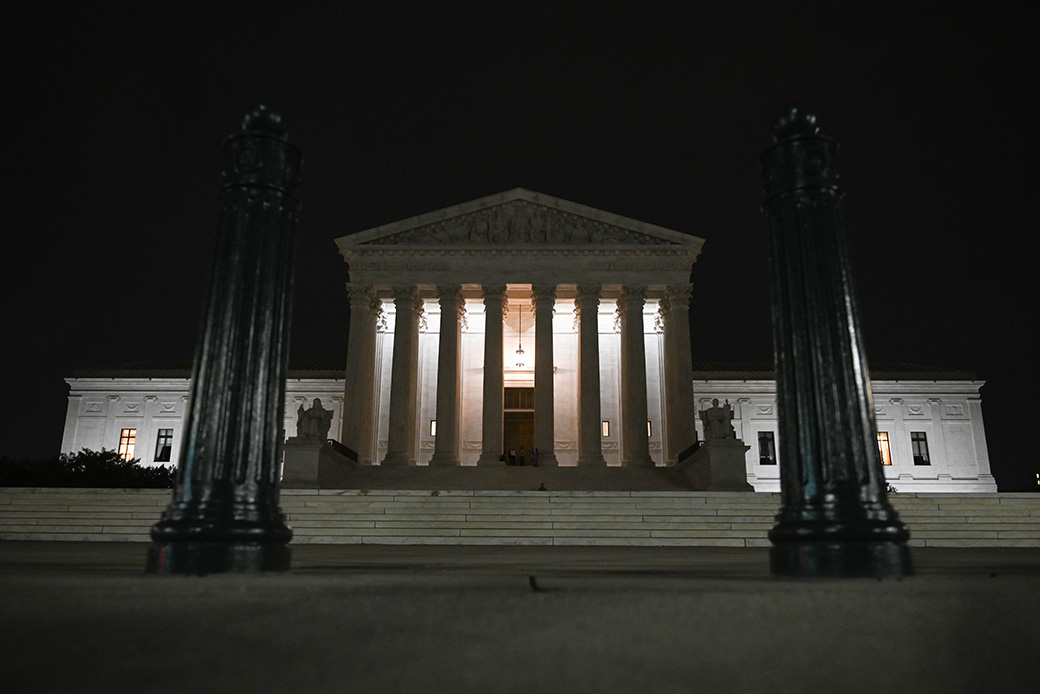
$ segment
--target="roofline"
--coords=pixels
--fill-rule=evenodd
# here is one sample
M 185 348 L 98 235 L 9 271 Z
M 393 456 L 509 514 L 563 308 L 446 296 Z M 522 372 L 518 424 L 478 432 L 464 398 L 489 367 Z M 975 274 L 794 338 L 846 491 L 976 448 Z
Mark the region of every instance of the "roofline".
M 705 239 L 687 233 L 674 230 L 522 188 L 515 188 L 510 190 L 425 213 L 340 237 L 335 240 L 340 248 L 357 246 L 377 239 L 517 200 L 522 200 L 599 221 L 632 231 L 660 237 L 682 245 L 700 248 Z

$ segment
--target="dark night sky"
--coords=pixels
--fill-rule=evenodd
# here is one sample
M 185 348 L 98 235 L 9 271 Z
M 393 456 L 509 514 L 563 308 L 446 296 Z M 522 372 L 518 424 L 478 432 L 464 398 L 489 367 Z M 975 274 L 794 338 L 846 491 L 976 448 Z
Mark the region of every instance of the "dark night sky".
M 5 69 L 1 367 L 0 455 L 21 458 L 55 454 L 60 446 L 67 390 L 62 378 L 89 366 L 148 360 L 190 360 L 213 249 L 222 143 L 256 102 L 267 101 L 282 109 L 292 140 L 304 153 L 292 350 L 293 359 L 345 359 L 348 273 L 332 242 L 338 236 L 519 186 L 703 237 L 708 241 L 694 271 L 695 360 L 771 360 L 767 251 L 758 155 L 771 144 L 770 122 L 787 104 L 804 103 L 817 111 L 823 132 L 840 141 L 846 221 L 869 358 L 967 369 L 987 380 L 983 402 L 992 465 L 1002 490 L 1035 490 L 1035 444 L 1025 430 L 1035 378 L 1035 259 L 1026 247 L 1037 221 L 1037 30 L 1027 6 L 952 11 L 947 3 L 677 3 L 668 8 L 644 9 L 641 3 L 530 6 L 523 3 L 428 3 L 426 9 L 378 3 L 380 10 L 326 10 L 301 4 L 215 3 L 78 3 L 60 10 L 50 3 L 0 10 Z

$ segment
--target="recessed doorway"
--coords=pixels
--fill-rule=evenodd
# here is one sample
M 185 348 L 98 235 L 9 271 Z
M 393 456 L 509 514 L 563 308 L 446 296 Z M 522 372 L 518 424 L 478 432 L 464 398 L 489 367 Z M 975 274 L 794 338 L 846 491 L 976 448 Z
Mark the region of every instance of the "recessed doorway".
M 521 447 L 524 451 L 524 462 L 529 465 L 532 461 L 534 446 L 534 388 L 505 388 L 504 397 L 504 445 L 508 460 L 508 451 L 514 448 L 518 457 L 518 465 Z

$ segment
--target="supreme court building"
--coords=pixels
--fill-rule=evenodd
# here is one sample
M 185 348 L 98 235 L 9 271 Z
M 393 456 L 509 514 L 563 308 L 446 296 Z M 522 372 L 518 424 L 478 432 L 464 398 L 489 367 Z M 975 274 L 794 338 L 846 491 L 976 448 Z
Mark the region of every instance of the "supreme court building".
M 529 461 L 537 449 L 539 466 L 604 466 L 609 463 L 648 467 L 673 461 L 696 441 L 688 314 L 691 270 L 704 241 L 699 238 L 520 189 L 340 238 L 336 241 L 350 269 L 351 320 L 341 442 L 358 452 L 359 462 L 386 465 L 502 465 L 502 452 L 523 447 Z
M 504 467 L 504 453 L 523 449 L 528 466 L 666 468 L 684 459 L 704 434 L 697 415 L 716 399 L 732 404 L 735 435 L 746 444 L 747 482 L 760 492 L 779 489 L 777 422 L 771 365 L 694 362 L 690 344 L 690 276 L 704 239 L 522 189 L 513 190 L 342 237 L 335 242 L 349 267 L 350 323 L 346 372 L 326 366 L 290 369 L 285 410 L 285 435 L 295 435 L 297 408 L 317 397 L 333 412 L 330 436 L 348 448 L 361 466 Z M 996 491 L 986 448 L 978 381 L 971 374 L 903 365 L 876 365 L 872 377 L 879 444 L 887 479 L 903 491 Z M 187 403 L 187 373 L 122 367 L 109 373 L 93 372 L 68 379 L 71 390 L 62 451 L 118 446 L 146 462 L 176 462 Z

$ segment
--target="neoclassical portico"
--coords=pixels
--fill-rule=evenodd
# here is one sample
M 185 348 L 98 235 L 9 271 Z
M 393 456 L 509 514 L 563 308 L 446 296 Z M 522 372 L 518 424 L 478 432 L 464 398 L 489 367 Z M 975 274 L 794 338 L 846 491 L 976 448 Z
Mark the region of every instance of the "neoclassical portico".
M 351 314 L 341 439 L 364 464 L 453 466 L 464 465 L 503 466 L 503 452 L 522 449 L 527 465 L 599 467 L 614 465 L 641 467 L 669 464 L 695 441 L 689 324 L 690 273 L 704 240 L 520 188 L 337 239 L 337 244 L 350 269 Z

